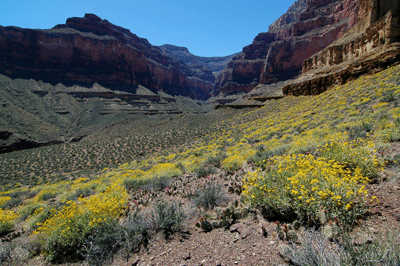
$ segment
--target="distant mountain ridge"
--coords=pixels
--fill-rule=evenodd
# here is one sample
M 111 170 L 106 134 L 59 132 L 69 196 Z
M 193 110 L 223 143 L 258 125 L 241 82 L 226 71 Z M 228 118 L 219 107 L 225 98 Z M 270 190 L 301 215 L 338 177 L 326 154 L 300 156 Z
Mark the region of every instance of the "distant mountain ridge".
M 191 69 L 195 73 L 200 77 L 209 81 L 215 83 L 215 76 L 223 70 L 236 54 L 220 57 L 203 57 L 194 55 L 189 52 L 188 48 L 167 44 L 159 46 L 162 51 L 166 54 L 179 61 L 181 61 Z
M 24 29 L 15 27 L 0 27 L 0 73 L 13 78 L 31 78 L 54 84 L 60 83 L 72 85 L 78 84 L 90 86 L 96 82 L 107 87 L 114 87 L 128 91 L 140 85 L 154 91 L 163 91 L 173 95 L 180 95 L 203 99 L 207 98 L 213 87 L 213 83 L 208 80 L 203 80 L 186 65 L 177 63 L 171 57 L 167 56 L 156 46 L 151 45 L 146 39 L 138 37 L 127 29 L 115 25 L 92 14 L 87 14 L 82 18 L 75 17 L 67 19 L 66 23 L 58 25 L 51 29 L 47 30 Z

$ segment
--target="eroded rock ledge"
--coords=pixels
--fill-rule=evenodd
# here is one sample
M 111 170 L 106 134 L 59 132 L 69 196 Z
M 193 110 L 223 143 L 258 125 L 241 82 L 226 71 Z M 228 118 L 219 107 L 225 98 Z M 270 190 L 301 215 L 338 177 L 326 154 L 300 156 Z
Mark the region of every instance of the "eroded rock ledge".
M 82 18 L 68 18 L 65 24 L 61 24 L 47 30 L 25 29 L 14 27 L 0 27 L 0 73 L 12 78 L 20 78 L 41 80 L 52 84 L 81 85 L 90 86 L 96 82 L 108 87 L 122 88 L 129 92 L 133 86 L 141 85 L 154 91 L 163 91 L 172 95 L 181 95 L 196 98 L 207 98 L 213 87 L 213 83 L 199 76 L 186 66 L 178 63 L 170 57 L 163 54 L 160 48 L 152 45 L 145 39 L 137 36 L 126 29 L 113 24 L 92 14 L 87 14 Z
M 360 6 L 360 13 L 358 23 L 342 37 L 337 40 L 332 44 L 303 62 L 302 69 L 302 75 L 292 83 L 283 88 L 284 95 L 315 95 L 324 92 L 330 87 L 337 84 L 341 85 L 364 74 L 371 74 L 400 63 L 400 35 L 399 20 L 400 14 L 399 10 L 400 6 L 399 2 L 394 0 L 390 1 L 374 0 L 362 0 Z
M 303 61 L 329 45 L 339 37 L 346 33 L 356 22 L 359 8 L 359 0 L 340 0 L 336 1 L 330 0 L 299 0 L 294 3 L 287 12 L 271 25 L 267 33 L 261 33 L 256 37 L 251 45 L 244 47 L 242 52 L 233 58 L 228 64 L 227 68 L 218 75 L 216 81 L 215 94 L 222 93 L 227 93 L 248 92 L 260 84 L 270 84 L 294 78 L 301 73 Z

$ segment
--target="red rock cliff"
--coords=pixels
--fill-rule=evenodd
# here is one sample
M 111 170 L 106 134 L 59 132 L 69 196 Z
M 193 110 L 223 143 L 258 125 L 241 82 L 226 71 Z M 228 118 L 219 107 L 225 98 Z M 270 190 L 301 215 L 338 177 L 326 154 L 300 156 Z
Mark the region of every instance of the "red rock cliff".
M 340 38 L 325 49 L 317 53 L 308 59 L 304 61 L 302 72 L 304 74 L 310 71 L 339 64 L 343 62 L 358 58 L 362 56 L 370 53 L 376 48 L 390 45 L 391 43 L 399 41 L 400 31 L 398 25 L 400 2 L 396 0 L 389 0 L 385 1 L 379 0 L 361 0 L 360 16 L 357 25 L 342 38 Z
M 227 68 L 217 77 L 216 88 L 216 93 L 221 92 L 228 92 L 249 91 L 259 84 L 268 84 L 292 78 L 301 73 L 303 61 L 312 55 L 326 47 L 343 34 L 356 23 L 359 3 L 359 0 L 299 0 L 281 17 L 269 27 L 268 33 L 261 33 L 256 37 L 251 45 L 244 47 L 242 53 L 237 56 L 229 63 Z
M 303 62 L 302 69 L 303 75 L 283 88 L 283 93 L 287 95 L 312 95 L 320 93 L 327 90 L 331 86 L 338 84 L 343 84 L 364 74 L 374 73 L 375 72 L 400 62 L 400 30 L 399 26 L 400 18 L 400 1 L 396 0 L 360 0 L 360 10 L 357 24 L 344 35 L 340 38 L 324 49 Z
M 151 45 L 146 39 L 140 38 L 126 29 L 117 26 L 92 14 L 86 14 L 84 18 L 69 18 L 65 24 L 59 25 L 49 30 L 41 30 L 23 29 L 15 27 L 0 27 L 0 72 L 12 78 L 32 78 L 52 83 L 77 84 L 92 84 L 96 82 L 109 86 L 123 87 L 128 91 L 130 86 L 142 85 L 152 90 L 162 90 L 170 94 L 176 94 L 205 99 L 213 87 L 212 83 L 195 76 L 189 69 L 184 69 L 169 57 L 162 54 L 159 48 Z

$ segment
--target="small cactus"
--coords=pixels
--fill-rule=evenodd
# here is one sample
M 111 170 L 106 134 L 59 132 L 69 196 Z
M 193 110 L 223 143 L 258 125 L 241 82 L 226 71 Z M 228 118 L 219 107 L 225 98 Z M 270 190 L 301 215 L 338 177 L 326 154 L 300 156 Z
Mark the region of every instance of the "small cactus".
M 205 232 L 210 232 L 213 228 L 212 224 L 207 220 L 202 220 L 200 226 Z
M 239 204 L 238 200 L 236 198 L 233 203 L 234 207 L 237 208 Z
M 318 213 L 318 217 L 321 224 L 326 224 L 327 222 L 326 211 L 323 209 L 321 209 Z
M 215 229 L 219 228 L 219 223 L 215 221 L 211 223 L 213 229 Z
M 298 221 L 295 221 L 293 224 L 294 231 L 295 230 L 299 230 L 301 225 L 302 224 Z
M 232 213 L 231 208 L 227 207 L 229 208 L 226 208 L 224 212 L 226 218 L 227 217 L 228 217 L 232 215 Z
M 225 220 L 221 220 L 219 223 L 219 228 L 229 227 L 227 226 L 231 225 Z
M 298 239 L 297 233 L 294 231 L 292 226 L 287 224 L 286 223 L 281 226 L 279 222 L 277 222 L 277 225 L 276 230 L 278 234 L 278 237 L 282 240 L 293 241 L 297 241 Z
M 241 214 L 243 218 L 247 216 L 250 212 L 251 211 L 247 208 L 243 208 L 241 212 Z
M 292 231 L 288 231 L 286 235 L 286 240 L 296 242 L 298 239 L 297 233 L 295 231 L 291 230 Z

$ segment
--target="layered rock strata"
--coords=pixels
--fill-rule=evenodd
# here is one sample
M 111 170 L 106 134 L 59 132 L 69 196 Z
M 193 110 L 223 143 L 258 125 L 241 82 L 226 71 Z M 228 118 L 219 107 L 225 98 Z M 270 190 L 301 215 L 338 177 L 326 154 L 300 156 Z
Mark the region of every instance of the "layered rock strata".
M 175 45 L 166 44 L 159 47 L 164 53 L 171 57 L 175 59 L 180 63 L 182 63 L 188 67 L 195 75 L 204 80 L 207 80 L 215 84 L 215 79 L 217 74 L 222 71 L 226 67 L 227 63 L 231 61 L 234 55 L 225 56 L 221 57 L 203 57 L 194 55 L 189 52 L 188 48 L 184 47 L 175 46 Z
M 282 16 L 270 26 L 268 33 L 261 33 L 256 37 L 251 45 L 244 47 L 242 53 L 233 58 L 228 64 L 227 68 L 217 77 L 216 84 L 216 93 L 248 92 L 254 88 L 259 84 L 269 84 L 293 78 L 301 73 L 303 61 L 322 49 L 326 47 L 343 34 L 356 23 L 359 1 L 357 0 L 340 0 L 336 1 L 330 0 L 299 0 Z
M 66 86 L 62 84 L 53 85 L 39 81 L 23 79 L 12 79 L 0 74 L 0 153 L 9 152 L 48 145 L 77 141 L 97 131 L 101 131 L 114 124 L 137 119 L 151 119 L 146 116 L 155 115 L 161 118 L 170 117 L 171 114 L 182 114 L 206 112 L 210 108 L 201 106 L 194 100 L 188 97 L 178 96 L 172 96 L 160 91 L 155 93 L 140 85 L 130 92 L 112 90 L 95 83 L 92 87 L 77 86 Z
M 400 28 L 399 24 L 400 10 L 399 12 L 400 4 L 397 0 L 386 1 L 378 0 L 361 0 L 360 9 L 360 13 L 358 23 L 342 37 L 323 50 L 317 53 L 303 62 L 302 69 L 303 75 L 292 83 L 282 88 L 285 95 L 314 95 L 322 92 L 326 90 L 331 86 L 337 84 L 343 84 L 364 74 L 369 74 L 383 69 L 398 63 L 400 60 Z
M 114 87 L 128 91 L 139 84 L 154 91 L 160 90 L 173 95 L 182 95 L 197 98 L 206 98 L 213 87 L 213 83 L 198 76 L 186 66 L 178 63 L 170 57 L 163 54 L 160 48 L 151 45 L 146 39 L 140 38 L 126 29 L 115 25 L 92 14 L 86 14 L 84 18 L 69 18 L 65 24 L 58 25 L 49 30 L 43 30 L 23 29 L 15 27 L 0 27 L 0 73 L 13 78 L 31 78 L 55 84 L 60 83 L 71 85 L 77 84 L 90 85 L 96 82 L 108 87 Z

